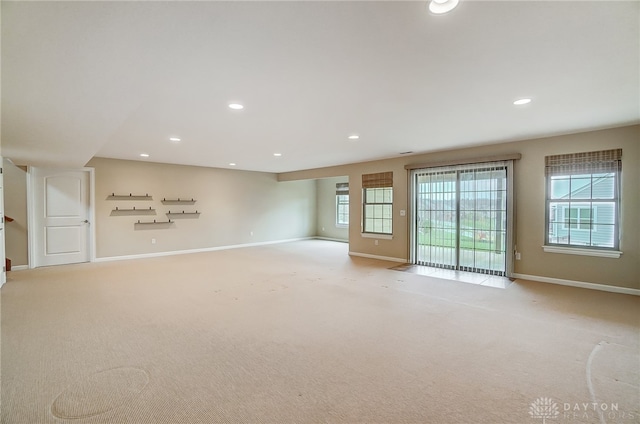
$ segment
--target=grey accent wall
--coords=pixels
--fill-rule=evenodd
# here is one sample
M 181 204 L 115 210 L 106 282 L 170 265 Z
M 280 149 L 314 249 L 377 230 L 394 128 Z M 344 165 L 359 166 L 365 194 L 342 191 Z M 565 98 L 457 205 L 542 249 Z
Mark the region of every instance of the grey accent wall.
M 96 254 L 98 258 L 215 247 L 274 241 L 315 236 L 316 232 L 316 186 L 314 181 L 277 182 L 276 174 L 130 161 L 94 158 L 86 166 L 95 168 L 96 188 Z M 142 221 L 166 221 L 169 211 L 197 211 L 201 213 L 198 218 L 175 219 L 175 223 L 167 226 L 147 226 L 135 229 L 134 224 L 138 219 Z M 156 216 L 110 216 L 114 208 L 133 208 L 152 208 L 156 210 Z M 122 194 L 148 194 L 153 196 L 153 201 L 122 201 L 106 200 L 111 193 Z M 195 205 L 164 205 L 160 202 L 163 198 L 170 199 L 183 198 L 196 198 Z
M 340 177 L 321 179 L 316 180 L 317 198 L 317 236 L 324 237 L 337 240 L 348 241 L 349 237 L 349 227 L 338 227 L 336 224 L 336 184 L 341 183 L 348 182 L 348 177 Z

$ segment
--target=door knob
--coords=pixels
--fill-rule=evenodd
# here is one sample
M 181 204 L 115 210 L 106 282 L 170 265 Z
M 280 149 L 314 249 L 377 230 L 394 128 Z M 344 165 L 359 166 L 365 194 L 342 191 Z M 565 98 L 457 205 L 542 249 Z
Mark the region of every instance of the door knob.
M 87 224 L 90 222 L 87 220 L 82 221 L 83 223 Z

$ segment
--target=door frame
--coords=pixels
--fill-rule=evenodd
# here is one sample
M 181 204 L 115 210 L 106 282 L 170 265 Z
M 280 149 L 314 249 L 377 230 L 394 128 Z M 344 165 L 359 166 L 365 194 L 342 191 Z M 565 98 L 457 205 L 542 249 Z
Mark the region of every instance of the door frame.
M 506 157 L 486 158 L 476 161 L 445 164 L 444 166 L 467 165 L 482 165 L 483 163 L 500 162 L 505 162 L 507 178 L 507 185 L 506 189 L 507 199 L 507 206 L 506 210 L 507 214 L 505 255 L 505 273 L 506 277 L 512 277 L 514 272 L 514 265 L 516 246 L 516 226 L 515 222 L 516 218 L 515 204 L 514 173 L 515 160 L 520 158 L 518 157 Z M 442 166 L 437 164 L 412 167 L 408 171 L 408 185 L 410 209 L 409 241 L 409 259 L 412 264 L 416 264 L 416 235 L 417 231 L 416 194 L 415 173 L 423 169 L 436 168 Z
M 89 262 L 94 262 L 96 258 L 95 215 L 95 168 L 85 167 L 77 169 L 63 168 L 34 167 L 29 166 L 27 169 L 27 200 L 28 232 L 28 269 L 38 268 L 36 249 L 36 243 L 35 230 L 37 223 L 35 206 L 36 186 L 34 169 L 54 169 L 58 171 L 87 172 L 89 176 L 89 194 L 88 198 L 89 202 L 89 220 L 90 220 L 88 236 Z
M 4 180 L 4 163 L 3 158 L 4 157 L 0 156 L 0 225 L 0 260 L 2 260 L 0 277 L 0 288 L 6 283 L 7 272 L 6 265 L 6 234 L 5 236 L 6 229 L 4 215 L 6 211 L 4 207 L 4 195 L 5 191 Z

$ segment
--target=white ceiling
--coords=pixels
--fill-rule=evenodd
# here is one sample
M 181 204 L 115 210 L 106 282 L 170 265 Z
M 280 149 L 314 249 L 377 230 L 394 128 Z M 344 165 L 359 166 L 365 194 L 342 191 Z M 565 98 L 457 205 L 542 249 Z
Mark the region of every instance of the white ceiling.
M 631 124 L 640 122 L 640 2 L 482 2 L 461 0 L 459 8 L 444 16 L 431 15 L 423 2 L 2 2 L 2 154 L 18 164 L 80 168 L 94 156 L 227 168 L 234 161 L 238 169 L 283 172 L 397 156 L 402 151 L 424 152 Z M 518 108 L 511 103 L 521 97 L 532 97 L 532 103 Z M 246 105 L 243 111 L 231 111 L 226 105 L 234 101 Z M 353 132 L 362 136 L 357 142 L 346 139 Z M 168 142 L 170 136 L 181 137 L 181 143 Z

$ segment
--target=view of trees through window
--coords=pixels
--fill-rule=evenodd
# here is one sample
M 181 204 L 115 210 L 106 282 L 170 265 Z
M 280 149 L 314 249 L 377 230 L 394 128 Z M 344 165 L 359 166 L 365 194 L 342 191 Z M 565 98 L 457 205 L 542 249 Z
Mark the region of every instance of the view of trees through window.
M 464 169 L 425 170 L 416 174 L 416 251 L 418 262 L 428 265 L 475 271 L 480 270 L 499 273 L 505 271 L 505 260 L 507 221 L 506 166 Z

